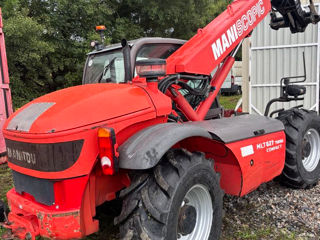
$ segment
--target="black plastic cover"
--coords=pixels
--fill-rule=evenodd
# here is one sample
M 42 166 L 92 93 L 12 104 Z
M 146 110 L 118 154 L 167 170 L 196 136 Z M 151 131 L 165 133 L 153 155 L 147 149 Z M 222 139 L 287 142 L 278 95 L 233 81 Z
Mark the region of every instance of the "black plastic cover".
M 63 171 L 73 166 L 78 159 L 80 155 L 83 145 L 84 141 L 80 140 L 68 142 L 56 143 L 43 144 L 33 143 L 19 142 L 6 139 L 7 152 L 8 156 L 8 161 L 18 166 L 30 169 L 45 172 L 56 172 Z
M 249 114 L 234 117 L 212 120 L 197 122 L 187 123 L 195 126 L 202 128 L 210 133 L 213 139 L 220 141 L 224 143 L 230 143 L 252 138 L 259 136 L 276 132 L 282 131 L 284 130 L 284 126 L 282 122 L 278 120 L 268 117 Z
M 50 180 L 36 178 L 19 173 L 15 171 L 13 171 L 13 176 L 15 191 L 21 194 L 23 193 L 27 193 L 33 196 L 37 202 L 49 206 L 53 205 L 55 203 L 54 194 L 54 182 Z

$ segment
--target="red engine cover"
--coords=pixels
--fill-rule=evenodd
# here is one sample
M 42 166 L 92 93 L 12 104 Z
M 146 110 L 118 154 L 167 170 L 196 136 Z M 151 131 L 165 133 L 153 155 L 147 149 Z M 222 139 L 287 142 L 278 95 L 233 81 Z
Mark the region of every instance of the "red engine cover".
M 58 91 L 41 97 L 33 101 L 26 105 L 10 117 L 8 121 L 4 124 L 4 129 L 9 130 L 16 130 L 29 133 L 41 134 L 46 133 L 59 132 L 77 128 L 94 124 L 119 117 L 129 114 L 147 110 L 155 111 L 154 106 L 147 93 L 142 88 L 126 84 L 94 84 L 92 85 L 85 85 L 73 87 Z

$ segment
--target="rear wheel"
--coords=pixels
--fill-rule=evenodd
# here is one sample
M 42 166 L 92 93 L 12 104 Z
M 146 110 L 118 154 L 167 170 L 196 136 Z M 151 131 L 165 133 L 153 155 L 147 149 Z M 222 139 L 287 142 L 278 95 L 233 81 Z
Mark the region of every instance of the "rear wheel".
M 286 111 L 280 114 L 279 119 L 285 124 L 286 140 L 286 158 L 285 167 L 282 174 L 279 179 L 283 184 L 296 188 L 308 188 L 316 185 L 320 177 L 320 117 L 314 112 L 301 109 L 291 109 L 293 110 Z
M 200 153 L 196 153 L 192 154 L 183 150 L 172 150 L 164 157 L 159 165 L 151 172 L 147 174 L 139 174 L 132 183 L 131 188 L 124 190 L 121 195 L 125 195 L 124 199 L 122 212 L 115 222 L 120 224 L 121 239 L 149 239 L 156 240 L 160 239 L 173 240 L 192 240 L 196 239 L 207 240 L 219 239 L 221 230 L 222 214 L 222 200 L 223 194 L 220 188 L 218 174 L 215 173 L 213 167 L 213 161 L 205 159 L 204 155 Z

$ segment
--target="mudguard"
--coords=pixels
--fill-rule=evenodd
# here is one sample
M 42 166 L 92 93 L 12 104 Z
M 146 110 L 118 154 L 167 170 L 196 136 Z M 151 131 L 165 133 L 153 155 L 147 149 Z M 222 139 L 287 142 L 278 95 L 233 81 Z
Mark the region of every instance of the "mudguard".
M 119 167 L 123 169 L 137 170 L 141 170 L 150 169 L 156 166 L 165 153 L 174 145 L 182 140 L 192 137 L 201 137 L 205 138 L 212 139 L 209 133 L 204 129 L 200 127 L 187 124 L 165 123 L 166 124 L 161 124 L 147 128 L 129 138 L 126 142 L 119 147 Z
M 265 135 L 276 132 L 282 131 L 284 130 L 284 126 L 282 122 L 276 119 L 271 118 L 263 116 L 248 114 L 227 118 L 187 123 L 204 129 L 210 133 L 213 139 L 222 142 L 226 144 L 243 140 Z
M 168 123 L 156 125 L 143 130 L 130 138 L 123 144 L 119 148 L 120 159 L 119 160 L 120 168 L 134 170 L 145 170 L 155 167 L 166 152 L 173 146 L 183 140 L 194 137 L 202 137 L 208 139 L 217 141 L 226 144 L 237 142 L 266 135 L 272 133 L 283 131 L 284 127 L 281 121 L 263 116 L 251 115 L 242 115 L 237 117 L 195 122 L 191 122 L 182 124 L 174 123 Z

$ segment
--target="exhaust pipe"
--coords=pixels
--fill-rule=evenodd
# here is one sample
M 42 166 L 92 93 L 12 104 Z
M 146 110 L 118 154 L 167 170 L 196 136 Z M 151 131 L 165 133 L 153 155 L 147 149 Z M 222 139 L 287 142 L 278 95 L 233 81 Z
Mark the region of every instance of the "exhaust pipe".
M 131 50 L 129 45 L 126 39 L 123 39 L 121 42 L 123 55 L 124 57 L 125 76 L 125 82 L 131 82 L 132 80 L 132 74 L 131 57 Z

